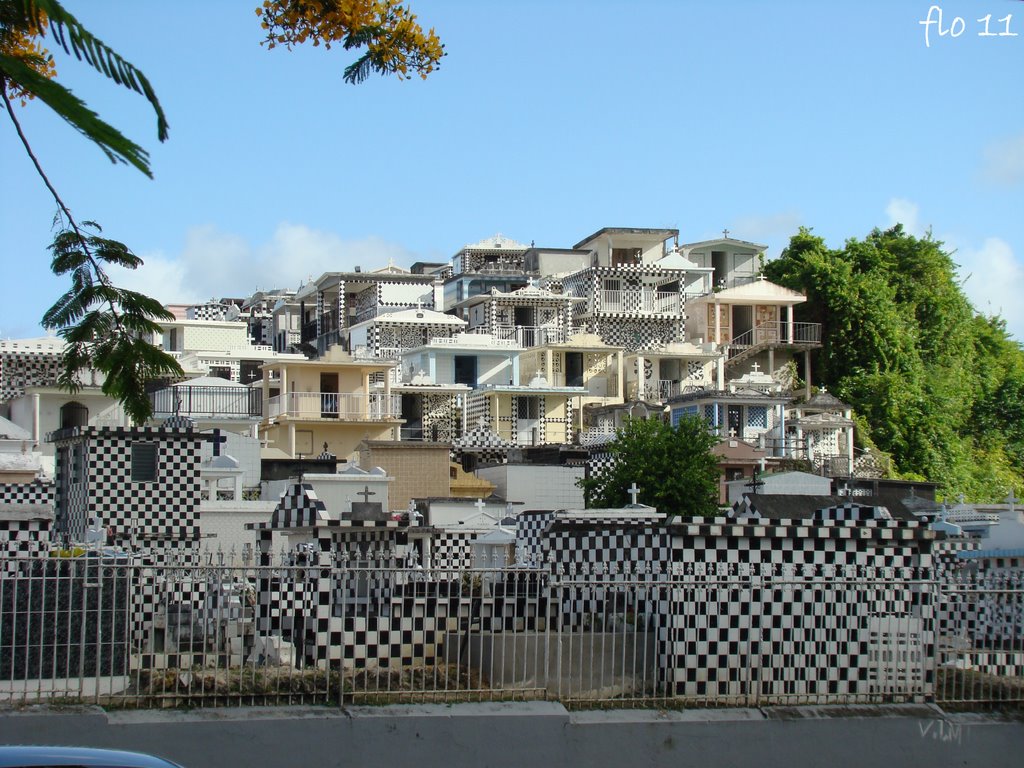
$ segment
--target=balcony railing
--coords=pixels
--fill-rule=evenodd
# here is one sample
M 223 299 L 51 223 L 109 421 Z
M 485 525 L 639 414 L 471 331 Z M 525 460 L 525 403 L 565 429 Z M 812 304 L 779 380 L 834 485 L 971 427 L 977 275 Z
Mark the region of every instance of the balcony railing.
M 644 290 L 601 290 L 600 295 L 600 312 L 636 312 L 648 314 L 678 314 L 682 308 L 682 303 L 680 294 L 676 292 L 659 292 Z
M 763 323 L 748 331 L 733 338 L 730 344 L 731 350 L 738 350 L 761 345 L 782 345 L 786 344 L 807 345 L 818 345 L 821 341 L 821 323 L 782 322 L 772 321 Z
M 272 418 L 284 416 L 295 419 L 308 420 L 333 419 L 347 421 L 370 421 L 401 418 L 401 396 L 396 394 L 368 393 L 345 394 L 313 392 L 293 392 L 270 398 L 268 404 L 268 417 Z
M 648 382 L 644 388 L 644 399 L 648 402 L 664 402 L 671 398 L 697 391 L 703 390 L 711 386 L 711 382 L 702 380 L 659 380 L 652 382 Z
M 566 341 L 567 335 L 564 328 L 557 326 L 499 326 L 492 329 L 491 334 L 494 339 L 513 341 L 519 346 L 528 347 L 542 346 L 547 344 L 562 343 Z M 477 330 L 484 332 L 482 328 Z
M 211 419 L 224 418 L 243 418 L 260 417 L 262 413 L 262 390 L 257 388 L 241 387 L 202 387 L 185 385 L 163 389 L 150 394 L 154 418 L 168 418 L 174 415 Z

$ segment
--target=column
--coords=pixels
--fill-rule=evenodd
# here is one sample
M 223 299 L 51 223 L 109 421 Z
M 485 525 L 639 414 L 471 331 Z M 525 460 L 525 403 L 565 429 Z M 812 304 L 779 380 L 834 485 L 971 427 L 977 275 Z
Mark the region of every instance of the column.
M 811 394 L 812 379 L 810 350 L 805 350 L 804 354 L 805 372 L 805 397 L 810 400 Z
M 847 428 L 848 472 L 848 476 L 852 477 L 854 473 L 854 429 L 852 425 Z M 845 410 L 843 414 L 846 419 L 851 419 L 853 413 L 849 410 Z
M 722 344 L 721 335 L 721 322 L 720 324 L 721 307 L 719 303 L 715 300 L 714 309 L 714 336 L 713 341 L 719 344 Z
M 288 443 L 289 447 L 288 452 L 292 458 L 296 458 L 295 449 L 296 445 L 295 432 L 295 425 L 293 421 L 288 424 Z
M 636 356 L 637 372 L 637 380 L 638 378 L 636 399 L 641 400 L 646 400 L 645 362 L 642 353 L 638 352 Z
M 794 306 L 789 304 L 786 308 L 788 321 L 787 325 L 788 341 L 790 344 L 794 343 Z

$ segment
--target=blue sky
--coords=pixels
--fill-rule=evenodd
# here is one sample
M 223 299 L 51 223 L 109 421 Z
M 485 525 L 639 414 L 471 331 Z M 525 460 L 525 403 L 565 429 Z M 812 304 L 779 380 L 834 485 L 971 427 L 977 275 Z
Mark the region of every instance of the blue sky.
M 170 140 L 160 145 L 147 103 L 58 52 L 58 76 L 103 116 L 151 151 L 155 179 L 116 165 L 38 103 L 17 111 L 43 167 L 79 219 L 93 219 L 147 261 L 123 281 L 172 303 L 297 285 L 325 271 L 447 259 L 463 245 L 494 234 L 564 248 L 601 227 L 678 227 L 685 242 L 706 239 L 728 228 L 733 236 L 766 243 L 775 257 L 800 225 L 810 226 L 832 245 L 901 220 L 915 234 L 931 229 L 955 251 L 965 288 L 978 310 L 1001 313 L 1018 339 L 1024 339 L 1024 66 L 1024 4 L 1012 0 L 815 2 L 811 1 L 511 2 L 410 0 L 424 25 L 436 27 L 449 52 L 441 69 L 425 81 L 371 80 L 357 87 L 344 84 L 340 75 L 351 57 L 345 51 L 262 49 L 255 0 L 148 2 L 66 0 L 65 5 L 97 35 L 148 74 L 169 117 Z M 0 121 L 3 294 L 0 337 L 38 336 L 38 319 L 65 286 L 47 270 L 54 207 L 5 118 Z M 932 4 L 942 8 L 944 28 L 962 16 L 964 34 L 940 37 L 934 24 L 927 47 L 921 23 Z M 979 37 L 987 13 L 991 32 L 1004 31 L 1006 13 L 1016 37 Z

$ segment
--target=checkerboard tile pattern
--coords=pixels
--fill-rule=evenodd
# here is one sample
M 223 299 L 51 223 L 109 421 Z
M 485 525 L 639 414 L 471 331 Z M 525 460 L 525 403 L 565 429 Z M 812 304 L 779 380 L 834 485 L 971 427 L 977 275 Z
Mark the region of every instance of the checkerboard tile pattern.
M 46 555 L 50 548 L 50 540 L 51 520 L 0 520 L 0 560 L 3 564 L 2 571 L 9 574 L 18 572 L 22 564 L 30 559 Z
M 56 447 L 56 530 L 71 541 L 83 541 L 88 518 L 95 517 L 110 528 L 116 543 L 176 541 L 196 542 L 199 538 L 200 468 L 203 437 L 190 429 L 182 430 L 151 427 L 129 428 L 88 428 L 61 431 L 50 436 Z M 132 446 L 137 443 L 157 444 L 157 475 L 154 481 L 136 482 L 131 479 Z

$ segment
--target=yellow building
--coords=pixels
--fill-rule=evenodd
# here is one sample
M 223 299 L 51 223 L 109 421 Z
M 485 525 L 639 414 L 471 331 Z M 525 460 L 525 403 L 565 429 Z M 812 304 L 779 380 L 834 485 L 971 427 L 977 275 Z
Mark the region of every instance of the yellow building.
M 354 458 L 361 440 L 395 440 L 401 422 L 400 397 L 391 392 L 389 372 L 397 363 L 378 360 L 356 360 L 335 345 L 320 359 L 270 363 L 263 367 L 264 415 L 259 434 L 265 440 L 264 457 L 313 457 L 325 452 L 340 458 Z

